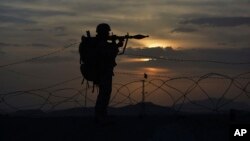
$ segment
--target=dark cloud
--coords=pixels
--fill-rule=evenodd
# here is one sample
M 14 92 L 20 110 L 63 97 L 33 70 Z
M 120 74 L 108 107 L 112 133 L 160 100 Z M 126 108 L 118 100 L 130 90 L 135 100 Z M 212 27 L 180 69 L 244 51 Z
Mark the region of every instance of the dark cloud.
M 53 31 L 58 32 L 64 32 L 66 29 L 66 27 L 62 26 L 56 26 L 58 27 L 54 27 L 53 30 Z
M 173 48 L 169 47 L 164 48 L 160 47 L 155 47 L 153 48 L 128 48 L 126 51 L 129 55 L 130 53 L 135 54 L 140 54 L 152 56 L 165 56 L 169 54 L 170 53 L 175 53 L 175 50 Z
M 42 28 L 26 28 L 28 29 L 24 29 L 24 31 L 36 32 L 37 31 L 44 31 L 44 29 Z
M 55 36 L 60 37 L 67 36 L 69 34 L 65 33 L 58 33 L 56 34 L 55 35 Z
M 179 47 L 209 47 L 221 42 L 238 41 L 233 37 L 237 36 L 236 30 L 240 29 L 242 31 L 249 32 L 243 29 L 247 26 L 245 26 L 235 29 L 228 35 L 229 31 L 225 31 L 226 37 L 225 35 L 221 41 L 222 35 L 218 35 L 222 32 L 218 28 L 210 29 L 197 27 L 197 25 L 220 26 L 225 26 L 229 27 L 233 26 L 249 24 L 243 17 L 249 10 L 242 6 L 243 0 L 234 1 L 220 0 L 203 1 L 191 0 L 190 1 L 180 0 L 173 1 L 169 0 L 149 1 L 151 0 L 139 1 L 115 1 L 117 0 L 103 1 L 95 0 L 89 1 L 75 0 L 71 1 L 61 0 L 55 0 L 51 1 L 47 0 L 16 0 L 10 1 L 6 0 L 2 0 L 2 4 L 0 7 L 0 15 L 16 17 L 37 22 L 37 24 L 32 26 L 23 26 L 19 27 L 11 25 L 9 26 L 10 30 L 1 33 L 4 38 L 18 38 L 21 40 L 28 41 L 24 38 L 30 38 L 30 43 L 35 42 L 31 39 L 37 40 L 37 33 L 42 41 L 48 41 L 53 38 L 63 42 L 69 38 L 79 38 L 82 31 L 90 30 L 92 34 L 95 34 L 95 29 L 96 25 L 102 22 L 110 23 L 114 34 L 123 35 L 128 32 L 131 34 L 149 34 L 152 43 L 154 39 L 159 39 L 159 41 L 166 41 L 170 46 Z M 142 40 L 142 42 L 132 41 L 130 42 L 131 46 L 142 46 L 146 43 L 150 44 L 149 41 Z M 249 42 L 240 38 L 240 47 L 245 47 Z M 216 20 L 216 18 L 205 18 L 212 15 L 217 17 L 221 20 Z M 193 33 L 188 36 L 185 34 L 170 34 L 173 33 Z M 184 19 L 184 24 L 177 24 L 181 19 Z M 231 21 L 223 17 L 227 16 L 232 16 Z M 232 43 L 222 47 L 233 47 Z M 226 5 L 226 11 L 222 12 L 224 10 L 221 5 Z M 17 32 L 11 29 L 16 27 L 20 32 Z M 228 21 L 230 22 L 223 23 L 223 21 Z M 31 31 L 29 32 L 22 32 L 23 31 Z M 233 11 L 239 11 L 236 13 Z
M 249 0 L 229 0 L 231 1 L 227 0 L 204 0 L 200 1 L 196 0 L 187 0 L 189 1 L 185 0 L 163 0 L 159 1 L 154 2 L 160 5 L 165 5 L 163 4 L 174 6 L 178 5 L 179 6 L 191 6 L 189 7 L 197 6 L 201 7 L 202 5 L 202 7 L 211 6 L 216 6 L 221 7 L 219 6 L 235 5 L 241 3 L 245 4 L 249 4 Z
M 221 46 L 226 46 L 228 44 L 224 42 L 219 42 L 218 45 Z
M 32 43 L 31 46 L 34 47 L 43 47 L 41 48 L 45 47 L 49 47 L 49 45 L 48 44 L 38 43 Z
M 22 24 L 32 24 L 37 23 L 35 21 L 28 19 L 20 17 L 9 16 L 1 15 L 0 14 L 0 19 L 2 23 L 7 23 Z
M 0 13 L 6 13 L 4 14 L 10 16 L 23 17 L 27 18 L 32 17 L 46 17 L 51 16 L 49 17 L 56 16 L 72 16 L 76 15 L 75 13 L 67 11 L 53 10 L 48 10 L 34 9 L 22 8 L 18 7 L 6 6 L 0 6 Z
M 50 31 L 52 33 L 56 36 L 67 36 L 68 34 L 67 35 L 67 30 L 65 29 L 68 29 L 64 26 L 55 26 L 57 27 L 53 27 Z
M 52 28 L 47 30 L 43 28 L 30 28 L 24 29 L 24 31 L 33 32 L 39 32 L 44 33 L 45 32 L 49 32 L 56 36 L 67 36 L 68 34 L 65 26 L 58 26 L 56 27 L 52 27 Z
M 218 29 L 220 30 L 215 29 L 213 30 L 217 30 L 212 32 L 214 33 L 209 33 L 205 34 L 210 41 L 210 42 L 219 43 L 221 44 L 216 44 L 222 47 L 224 46 L 224 47 L 240 48 L 244 48 L 249 47 L 250 41 L 249 42 L 250 36 L 250 30 L 245 27 L 236 28 L 224 27 L 224 29 Z M 222 44 L 223 46 L 221 46 Z
M 189 20 L 184 20 L 186 21 L 181 22 L 181 24 L 189 24 L 200 25 L 204 25 L 218 27 L 228 27 L 244 25 L 250 25 L 250 17 L 208 17 L 206 18 L 197 18 Z
M 76 58 L 75 57 L 65 56 L 50 56 L 48 57 L 40 58 L 32 62 L 35 63 L 49 63 L 47 64 L 52 63 L 58 63 L 71 62 L 76 61 Z
M 7 52 L 5 52 L 0 49 L 0 55 L 3 55 L 6 53 Z M 2 56 L 0 56 L 0 57 L 1 57 Z
M 171 31 L 171 33 L 177 33 L 181 32 L 186 33 L 199 31 L 197 29 L 185 27 L 178 27 L 180 28 L 176 28 Z
M 13 47 L 22 46 L 20 44 L 10 43 L 0 42 L 0 47 Z
M 77 9 L 79 10 L 77 11 L 81 11 L 83 10 L 87 12 L 94 12 L 95 14 L 98 13 L 102 13 L 111 12 L 115 10 L 119 9 L 119 6 L 116 5 L 112 3 L 110 3 L 106 1 L 101 1 L 103 2 L 99 1 L 98 2 L 92 1 L 93 2 L 87 1 L 89 2 L 85 2 L 81 5 L 77 5 L 73 6 Z M 85 13 L 81 13 L 84 14 L 85 16 Z
M 42 0 L 12 0 L 12 2 L 35 2 L 40 1 Z M 0 2 L 11 2 L 8 0 L 0 0 Z
M 125 68 L 130 68 L 151 67 L 166 68 L 174 70 L 177 72 L 182 71 L 180 70 L 194 69 L 207 71 L 220 69 L 224 71 L 227 69 L 231 69 L 243 72 L 250 69 L 249 65 L 231 65 L 219 64 L 206 62 L 202 62 L 182 61 L 185 60 L 209 60 L 225 62 L 249 62 L 250 58 L 250 48 L 234 49 L 195 49 L 179 50 L 175 50 L 170 47 L 166 48 L 162 48 L 159 47 L 155 48 L 129 48 L 126 52 L 125 54 L 129 57 L 136 58 L 140 57 L 147 58 L 155 58 L 153 57 L 160 58 L 164 58 L 176 60 L 177 61 L 170 61 L 162 59 L 154 59 L 150 61 L 146 62 L 132 62 L 134 63 L 129 62 L 124 64 Z
M 12 43 L 0 42 L 0 47 L 21 47 L 25 46 L 38 47 L 42 47 L 40 48 L 45 47 L 43 48 L 47 47 L 45 48 L 50 47 L 48 44 L 41 43 L 37 43 L 25 44 L 20 44 Z

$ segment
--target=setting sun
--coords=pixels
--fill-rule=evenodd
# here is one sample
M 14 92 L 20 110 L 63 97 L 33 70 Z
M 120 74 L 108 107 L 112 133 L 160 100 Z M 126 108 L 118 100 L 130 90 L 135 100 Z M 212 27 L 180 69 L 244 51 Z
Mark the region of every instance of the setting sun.
M 168 71 L 169 73 L 169 69 L 165 69 L 153 67 L 144 67 L 146 68 L 142 68 L 141 71 L 150 75 L 163 74 L 167 73 Z
M 142 44 L 146 47 L 152 48 L 153 47 L 161 47 L 172 46 L 168 41 L 160 39 L 144 39 L 146 40 L 141 40 Z
M 134 62 L 134 63 L 138 62 L 136 63 L 141 62 L 147 62 L 152 60 L 156 60 L 152 58 L 125 58 L 120 61 L 119 62 L 123 63 L 121 62 L 125 63 L 124 62 L 130 63 Z

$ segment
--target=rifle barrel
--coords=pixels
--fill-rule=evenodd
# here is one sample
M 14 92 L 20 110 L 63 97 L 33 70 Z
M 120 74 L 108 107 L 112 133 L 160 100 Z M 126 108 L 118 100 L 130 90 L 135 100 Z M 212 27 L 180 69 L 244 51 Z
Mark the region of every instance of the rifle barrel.
M 136 34 L 138 35 L 128 36 L 130 35 L 120 36 L 115 35 L 109 36 L 110 41 L 111 40 L 117 40 L 122 39 L 120 40 L 129 39 L 142 39 L 150 36 L 146 35 Z
M 146 35 L 136 34 L 138 35 L 130 36 L 130 38 L 135 39 L 142 39 L 150 36 Z

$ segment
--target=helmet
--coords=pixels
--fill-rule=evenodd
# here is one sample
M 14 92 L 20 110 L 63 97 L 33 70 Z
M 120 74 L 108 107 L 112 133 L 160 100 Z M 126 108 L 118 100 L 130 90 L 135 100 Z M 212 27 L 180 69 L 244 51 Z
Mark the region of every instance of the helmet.
M 96 29 L 96 32 L 99 33 L 103 32 L 107 32 L 111 31 L 111 29 L 109 25 L 105 23 L 102 23 L 98 25 Z

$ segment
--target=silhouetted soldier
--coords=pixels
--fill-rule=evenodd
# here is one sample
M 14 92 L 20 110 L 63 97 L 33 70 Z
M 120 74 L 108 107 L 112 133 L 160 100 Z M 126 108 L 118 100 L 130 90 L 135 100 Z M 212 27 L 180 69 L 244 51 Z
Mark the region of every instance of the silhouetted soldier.
M 113 70 L 116 65 L 115 59 L 118 53 L 121 54 L 124 54 L 128 40 L 129 39 L 142 39 L 148 37 L 144 35 L 139 34 L 131 36 L 128 34 L 124 36 L 110 35 L 111 28 L 107 23 L 102 23 L 97 26 L 96 30 L 97 34 L 96 37 L 91 37 L 89 31 L 87 31 L 87 36 L 82 35 L 81 42 L 79 47 L 81 70 L 84 80 L 85 79 L 88 81 L 92 81 L 94 85 L 99 85 L 99 92 L 96 103 L 95 108 L 95 118 L 97 122 L 106 122 L 105 120 L 107 116 L 107 109 L 109 102 L 112 90 L 112 82 Z M 119 53 L 119 46 L 123 48 L 122 52 Z M 124 39 L 126 42 L 124 47 L 123 47 L 123 43 Z
M 96 101 L 95 110 L 95 118 L 97 122 L 105 122 L 105 120 L 107 116 L 107 107 L 108 107 L 111 94 L 112 90 L 112 80 L 113 74 L 114 76 L 113 70 L 116 65 L 115 59 L 119 51 L 118 48 L 123 46 L 123 42 L 122 38 L 117 44 L 115 39 L 110 42 L 108 42 L 109 33 L 111 29 L 109 25 L 105 23 L 104 23 L 97 25 L 96 32 L 97 32 L 96 39 L 96 43 L 98 47 L 98 51 L 97 52 L 100 59 L 99 68 L 99 82 L 96 83 L 99 85 L 99 93 Z

